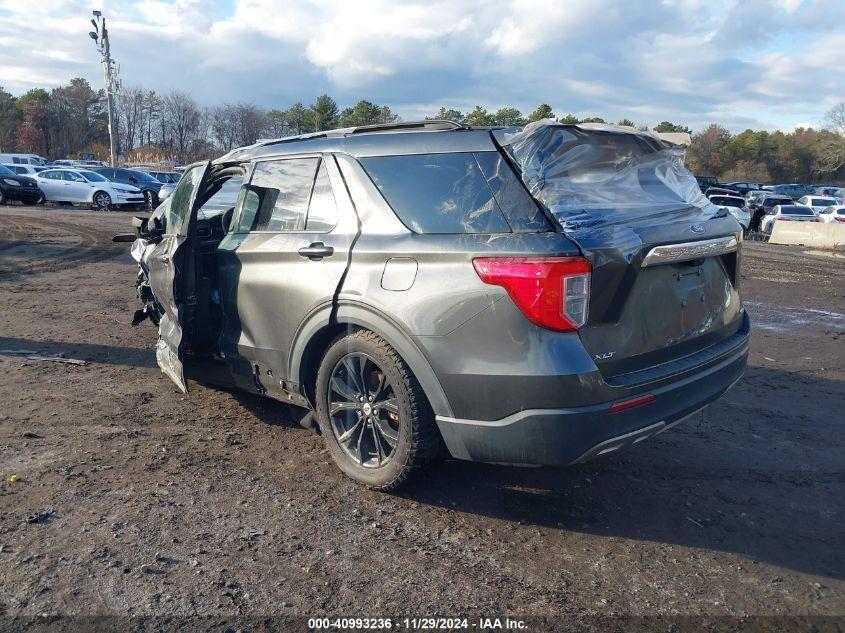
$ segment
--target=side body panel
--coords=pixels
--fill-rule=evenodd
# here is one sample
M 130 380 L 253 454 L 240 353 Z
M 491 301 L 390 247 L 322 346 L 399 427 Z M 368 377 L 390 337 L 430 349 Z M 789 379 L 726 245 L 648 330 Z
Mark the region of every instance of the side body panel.
M 322 157 L 327 169 L 338 212 L 338 223 L 331 231 L 263 232 L 247 232 L 230 231 L 220 244 L 217 251 L 217 275 L 224 316 L 224 327 L 220 345 L 236 383 L 246 389 L 272 395 L 280 393 L 288 380 L 296 381 L 288 372 L 291 340 L 307 315 L 323 306 L 331 306 L 335 301 L 347 269 L 350 248 L 358 232 L 358 223 L 339 171 L 331 154 Z M 332 254 L 318 259 L 303 255 L 298 251 L 318 243 L 333 249 Z

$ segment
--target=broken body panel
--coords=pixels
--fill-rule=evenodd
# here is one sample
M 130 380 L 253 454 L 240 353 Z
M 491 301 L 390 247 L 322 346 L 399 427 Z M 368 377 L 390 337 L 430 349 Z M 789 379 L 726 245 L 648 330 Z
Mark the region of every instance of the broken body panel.
M 241 388 L 301 406 L 313 407 L 313 381 L 324 349 L 338 334 L 358 327 L 376 332 L 400 354 L 424 390 L 450 452 L 458 458 L 526 463 L 568 463 L 619 436 L 659 430 L 717 397 L 743 374 L 749 325 L 738 295 L 740 228 L 731 216 L 710 205 L 683 164 L 677 149 L 644 133 L 545 123 L 518 130 L 421 129 L 402 133 L 331 133 L 292 142 L 268 142 L 234 151 L 204 169 L 181 230 L 135 245 L 160 313 L 158 359 L 161 368 L 184 391 L 186 353 L 218 366 Z M 409 228 L 381 180 L 371 170 L 369 158 L 452 155 L 469 155 L 493 193 L 466 221 L 475 223 L 465 231 L 440 234 Z M 543 258 L 585 257 L 591 270 L 588 318 L 579 331 L 555 332 L 530 322 L 501 287 L 484 283 L 472 266 L 475 258 Z M 337 219 L 312 231 L 304 225 L 255 231 L 249 195 L 265 193 L 255 175 L 256 165 L 288 160 L 314 161 L 314 184 L 324 168 Z M 218 181 L 234 173 L 245 175 L 239 199 L 218 216 L 197 219 L 198 210 L 220 186 Z M 646 391 L 658 400 L 609 417 L 612 403 L 638 398 Z M 156 213 L 167 221 L 180 203 L 179 188 Z M 502 207 L 495 231 L 477 226 Z M 522 192 L 501 185 L 509 177 L 524 184 Z M 705 251 L 701 245 L 716 240 L 720 250 Z M 514 219 L 526 213 L 522 228 Z

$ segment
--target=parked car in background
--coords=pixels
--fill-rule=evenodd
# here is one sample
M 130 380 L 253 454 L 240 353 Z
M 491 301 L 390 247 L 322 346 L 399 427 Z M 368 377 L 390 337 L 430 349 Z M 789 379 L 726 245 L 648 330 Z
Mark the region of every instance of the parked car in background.
M 711 187 L 706 190 L 705 195 L 708 198 L 713 195 L 737 196 L 738 192 L 736 190 L 724 188 L 720 186 L 721 187 Z
M 102 175 L 112 182 L 133 186 L 139 188 L 143 195 L 145 203 L 148 208 L 155 208 L 159 203 L 159 193 L 162 183 L 157 180 L 148 173 L 136 170 L 122 168 L 102 167 L 96 167 L 91 170 Z
M 711 187 L 718 186 L 718 181 L 716 177 L 712 176 L 694 176 L 697 182 L 701 191 L 704 192 Z
M 719 207 L 724 209 L 733 216 L 742 227 L 744 231 L 748 230 L 750 226 L 751 216 L 750 212 L 746 209 L 746 201 L 740 196 L 712 195 L 707 197 L 710 202 Z
M 145 203 L 145 198 L 140 190 L 136 187 L 112 182 L 102 175 L 94 171 L 63 168 L 44 170 L 36 176 L 36 180 L 47 201 L 58 202 L 81 203 L 92 205 L 95 209 L 106 210 L 113 206 L 124 205 L 140 205 Z
M 767 235 L 771 235 L 775 222 L 780 221 L 816 222 L 820 221 L 814 210 L 809 206 L 791 204 L 793 205 L 778 205 L 769 210 L 764 217 L 761 224 L 761 232 Z
M 772 194 L 772 192 L 768 190 L 762 189 L 754 189 L 746 192 L 743 196 L 747 202 L 750 202 Z
M 163 184 L 174 184 L 178 183 L 180 178 L 182 174 L 178 172 L 168 171 L 147 171 L 147 173 Z
M 787 196 L 780 196 L 769 191 L 764 195 L 752 199 L 748 201 L 747 205 L 752 215 L 750 226 L 750 231 L 757 231 L 761 230 L 761 221 L 768 211 L 779 205 L 793 205 L 793 200 Z
M 38 186 L 36 179 L 25 175 L 18 175 L 7 167 L 0 165 L 0 204 L 5 204 L 11 201 L 16 200 L 26 204 L 35 204 L 41 200 L 43 196 L 41 191 Z
M 751 324 L 738 294 L 741 231 L 735 220 L 687 197 L 696 182 L 670 147 L 648 132 L 602 134 L 580 126 L 536 123 L 522 131 L 473 129 L 444 120 L 345 129 L 234 150 L 218 160 L 190 165 L 171 196 L 150 217 L 138 221 L 139 237 L 132 249 L 141 266 L 138 290 L 147 315 L 160 326 L 156 355 L 161 370 L 183 390 L 202 365 L 241 389 L 314 410 L 329 455 L 348 476 L 378 489 L 395 488 L 445 449 L 459 459 L 524 464 L 571 464 L 610 453 L 666 429 L 719 397 L 744 375 Z M 628 169 L 632 155 L 644 167 L 632 184 L 595 193 L 596 174 L 605 179 L 609 164 Z M 229 185 L 232 194 L 206 217 L 205 207 Z M 614 230 L 583 228 L 612 221 Z M 584 211 L 583 200 L 601 200 Z
M 832 193 L 840 187 L 836 185 L 822 184 L 810 185 L 811 193 L 820 196 L 835 197 L 836 194 Z
M 776 194 L 788 196 L 794 201 L 804 196 L 812 193 L 806 185 L 800 184 L 779 184 L 771 187 L 771 190 Z
M 762 189 L 763 184 L 758 183 L 740 181 L 738 182 L 721 183 L 721 186 L 728 189 L 733 189 L 737 191 L 742 195 L 745 195 L 749 191 Z
M 819 211 L 819 220 L 824 223 L 845 223 L 845 205 L 833 205 Z
M 33 176 L 47 168 L 28 164 L 4 164 L 4 166 L 18 175 Z
M 21 164 L 39 166 L 45 166 L 47 162 L 43 157 L 35 154 L 9 153 L 0 153 L 0 164 Z
M 176 188 L 176 184 L 169 183 L 167 184 L 162 184 L 162 185 L 159 191 L 159 201 L 162 202 L 168 198 Z
M 811 196 L 804 196 L 797 201 L 798 204 L 811 207 L 817 213 L 826 208 L 838 204 L 838 200 L 831 197 L 824 197 L 809 195 Z

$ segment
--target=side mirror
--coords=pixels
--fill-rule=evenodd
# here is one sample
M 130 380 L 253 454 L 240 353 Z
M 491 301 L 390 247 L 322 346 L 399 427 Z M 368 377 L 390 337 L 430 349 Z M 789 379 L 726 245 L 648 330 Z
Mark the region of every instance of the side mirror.
M 137 184 L 138 182 L 138 178 L 133 176 L 130 176 L 129 179 L 133 184 Z

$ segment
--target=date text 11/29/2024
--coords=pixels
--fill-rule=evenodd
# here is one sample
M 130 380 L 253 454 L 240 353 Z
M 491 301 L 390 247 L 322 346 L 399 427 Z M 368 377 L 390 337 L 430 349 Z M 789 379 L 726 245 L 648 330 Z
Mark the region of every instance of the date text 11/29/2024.
M 524 620 L 509 618 L 483 617 L 474 619 L 462 617 L 453 618 L 443 617 L 385 618 L 344 618 L 308 618 L 308 629 L 312 631 L 329 630 L 349 631 L 358 630 L 408 630 L 413 631 L 436 630 L 472 630 L 485 631 L 508 630 L 527 630 L 527 625 Z

